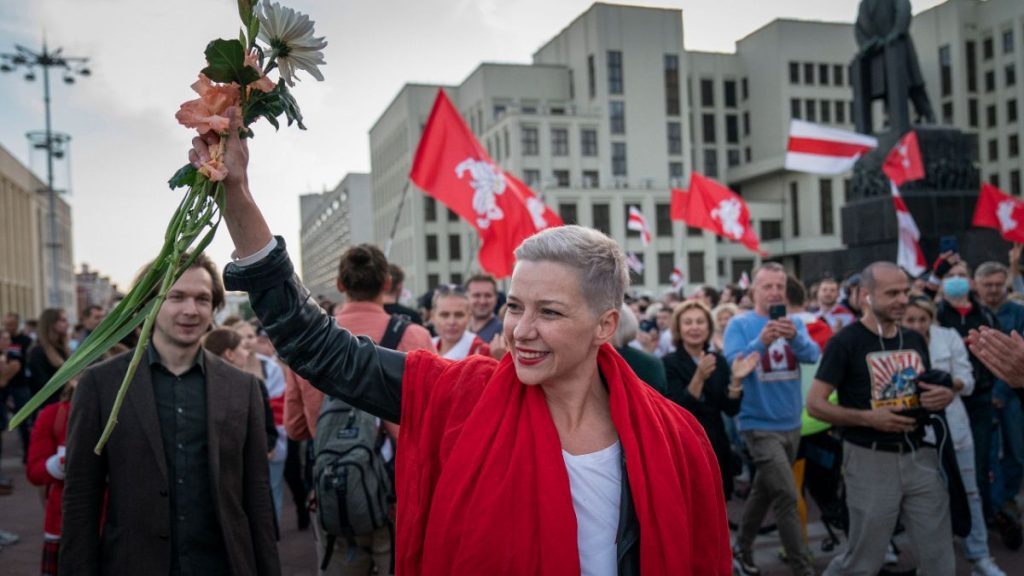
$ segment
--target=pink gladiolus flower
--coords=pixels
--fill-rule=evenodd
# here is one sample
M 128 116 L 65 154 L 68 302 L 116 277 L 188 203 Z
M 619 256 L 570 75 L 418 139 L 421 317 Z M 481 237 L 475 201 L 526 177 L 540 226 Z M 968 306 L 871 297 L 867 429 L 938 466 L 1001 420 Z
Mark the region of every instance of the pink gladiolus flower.
M 254 49 L 245 55 L 245 64 L 257 71 L 260 75 L 260 79 L 252 83 L 247 87 L 250 89 L 257 89 L 265 93 L 272 92 L 275 86 L 274 82 L 265 76 L 260 68 L 256 51 Z
M 224 180 L 229 173 L 223 161 L 223 155 L 220 146 L 213 146 L 210 150 L 210 159 L 202 163 L 198 171 L 205 176 L 211 181 L 216 182 Z
M 225 85 L 214 84 L 204 75 L 200 73 L 199 78 L 191 87 L 199 94 L 201 98 L 183 103 L 175 116 L 179 123 L 187 127 L 196 129 L 200 134 L 204 134 L 212 130 L 216 132 L 224 132 L 229 128 L 230 120 L 223 114 L 226 109 L 239 103 L 240 99 L 239 86 L 233 83 Z

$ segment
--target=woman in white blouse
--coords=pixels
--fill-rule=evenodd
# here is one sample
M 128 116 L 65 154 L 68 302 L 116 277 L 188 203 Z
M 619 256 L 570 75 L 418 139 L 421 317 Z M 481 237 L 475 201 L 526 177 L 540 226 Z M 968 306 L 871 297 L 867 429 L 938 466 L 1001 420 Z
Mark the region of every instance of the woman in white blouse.
M 964 342 L 958 333 L 950 328 L 944 328 L 935 323 L 935 304 L 925 297 L 914 297 L 910 301 L 902 321 L 903 327 L 920 332 L 928 342 L 931 368 L 951 373 L 957 394 L 946 410 L 949 433 L 953 443 L 958 465 L 967 495 L 971 516 L 971 532 L 963 542 L 966 558 L 974 564 L 972 574 L 1005 575 L 995 564 L 989 552 L 986 526 L 976 479 L 974 448 L 968 416 L 960 396 L 972 395 L 975 383 L 972 368 Z

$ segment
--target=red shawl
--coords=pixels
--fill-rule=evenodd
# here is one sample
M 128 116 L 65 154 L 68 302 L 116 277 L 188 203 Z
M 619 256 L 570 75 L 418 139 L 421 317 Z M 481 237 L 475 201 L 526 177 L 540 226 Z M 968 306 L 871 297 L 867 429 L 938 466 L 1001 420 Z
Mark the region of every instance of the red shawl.
M 446 574 L 527 575 L 563 576 L 580 573 L 576 520 L 559 439 L 541 387 L 521 384 L 508 354 L 500 363 L 477 355 L 454 363 L 421 350 L 407 356 L 403 383 L 400 445 L 397 466 L 398 523 L 396 573 L 401 576 Z M 725 506 L 716 458 L 701 426 L 693 417 L 642 382 L 609 344 L 599 349 L 598 364 L 609 390 L 612 417 L 626 460 L 626 469 L 640 529 L 641 572 L 645 575 L 731 575 L 731 558 Z

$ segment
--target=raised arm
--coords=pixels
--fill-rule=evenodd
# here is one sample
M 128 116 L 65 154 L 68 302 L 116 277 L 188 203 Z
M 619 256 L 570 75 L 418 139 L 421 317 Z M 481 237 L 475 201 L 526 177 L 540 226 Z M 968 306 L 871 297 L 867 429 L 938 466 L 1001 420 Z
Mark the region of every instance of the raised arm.
M 224 161 L 229 173 L 225 181 L 225 204 L 224 219 L 235 247 L 235 258 L 244 259 L 272 247 L 271 252 L 254 262 L 228 264 L 224 272 L 226 289 L 248 291 L 252 306 L 285 363 L 323 392 L 341 398 L 357 407 L 394 422 L 400 422 L 401 385 L 405 354 L 376 347 L 369 338 L 358 338 L 338 326 L 315 302 L 296 276 L 282 237 L 274 238 L 262 213 L 250 192 L 247 176 L 248 151 L 246 142 L 239 138 L 236 119 L 225 144 Z M 210 149 L 221 144 L 217 135 L 211 132 L 201 138 L 194 139 L 190 159 L 196 166 L 209 157 Z

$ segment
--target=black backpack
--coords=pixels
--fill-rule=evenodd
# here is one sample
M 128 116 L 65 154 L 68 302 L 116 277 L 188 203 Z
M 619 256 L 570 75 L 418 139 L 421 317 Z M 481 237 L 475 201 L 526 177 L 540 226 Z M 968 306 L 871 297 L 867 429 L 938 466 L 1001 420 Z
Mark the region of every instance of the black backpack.
M 389 515 L 393 483 L 393 477 L 379 450 L 387 438 L 381 434 L 376 416 L 357 409 L 337 397 L 325 396 L 318 416 L 314 444 L 313 478 L 317 502 L 317 519 L 327 538 L 327 549 L 320 568 L 325 570 L 331 558 L 336 538 L 344 537 L 353 545 L 356 537 L 369 534 L 385 526 L 391 529 L 393 543 L 394 537 Z M 392 316 L 379 346 L 395 349 L 410 322 L 399 316 Z

